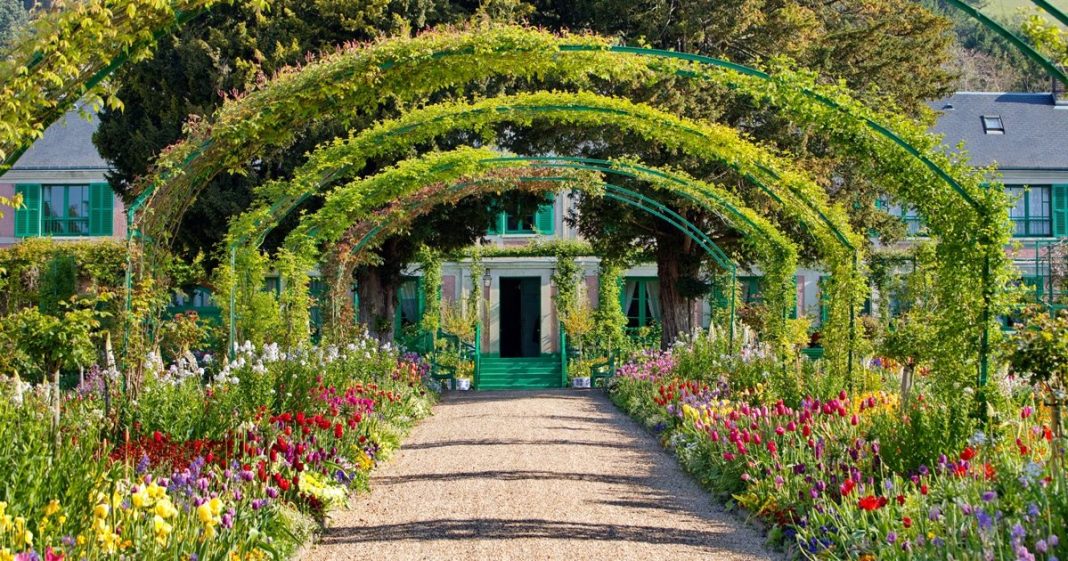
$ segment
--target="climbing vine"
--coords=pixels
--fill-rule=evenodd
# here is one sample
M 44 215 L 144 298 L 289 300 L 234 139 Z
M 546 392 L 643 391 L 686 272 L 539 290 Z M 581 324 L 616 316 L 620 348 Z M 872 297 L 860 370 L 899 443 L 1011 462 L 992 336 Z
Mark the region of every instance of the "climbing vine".
M 242 172 L 249 161 L 266 146 L 288 146 L 307 125 L 326 112 L 342 124 L 372 112 L 386 99 L 401 105 L 423 99 L 431 93 L 497 75 L 543 79 L 581 89 L 594 76 L 611 81 L 649 81 L 670 76 L 707 80 L 729 85 L 733 91 L 784 112 L 796 124 L 826 134 L 833 147 L 855 158 L 860 175 L 886 187 L 889 194 L 915 205 L 922 216 L 929 219 L 940 246 L 938 288 L 946 312 L 939 315 L 944 339 L 966 345 L 945 355 L 947 366 L 968 367 L 969 360 L 959 361 L 960 348 L 975 349 L 984 326 L 979 316 L 990 310 L 989 319 L 1008 303 L 998 289 L 1012 276 L 1000 244 L 1007 239 L 1006 201 L 1000 189 L 980 189 L 982 173 L 970 170 L 964 157 L 951 155 L 919 124 L 893 114 L 893 108 L 874 110 L 859 104 L 842 84 L 815 84 L 815 77 L 774 62 L 771 74 L 704 57 L 629 49 L 613 50 L 607 39 L 589 36 L 556 37 L 541 31 L 509 27 L 437 32 L 418 37 L 394 39 L 333 53 L 302 68 L 284 72 L 255 91 L 228 101 L 211 123 L 191 123 L 187 139 L 164 154 L 154 172 L 142 185 L 146 196 L 162 188 L 152 203 L 162 211 L 145 215 L 147 227 L 164 238 L 169 224 L 174 224 L 199 186 L 221 171 Z M 830 313 L 834 324 L 855 312 L 864 293 L 862 275 L 863 255 L 854 255 L 828 253 L 834 239 L 817 239 L 828 258 L 836 300 Z M 842 209 L 828 208 L 816 192 L 792 191 L 821 215 L 806 218 L 845 225 Z M 796 179 L 772 169 L 754 176 L 762 182 L 798 186 Z M 845 235 L 846 246 L 862 247 L 854 236 Z M 832 339 L 856 336 L 854 332 L 827 335 Z M 323 185 L 333 182 L 328 174 L 316 179 Z M 809 213 L 798 204 L 794 212 Z
M 582 268 L 578 263 L 575 254 L 561 251 L 556 254 L 556 263 L 552 275 L 552 280 L 555 287 L 554 302 L 558 320 L 563 324 L 567 323 L 572 314 L 576 313 L 578 305 L 578 288 L 581 278 Z
M 442 260 L 440 255 L 430 248 L 425 246 L 420 249 L 416 260 L 420 263 L 423 275 L 423 289 L 425 296 L 425 306 L 423 315 L 420 323 L 424 333 L 436 334 L 441 325 L 442 303 L 441 299 L 442 281 Z

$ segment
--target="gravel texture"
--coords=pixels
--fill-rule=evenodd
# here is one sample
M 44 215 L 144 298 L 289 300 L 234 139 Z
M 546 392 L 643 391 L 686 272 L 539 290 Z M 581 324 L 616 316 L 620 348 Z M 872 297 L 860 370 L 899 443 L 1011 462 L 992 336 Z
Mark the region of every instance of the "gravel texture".
M 372 475 L 372 492 L 355 498 L 349 509 L 334 515 L 319 543 L 304 555 L 304 560 L 568 560 L 752 560 L 778 557 L 764 548 L 761 535 L 737 517 L 718 508 L 709 497 L 643 429 L 620 412 L 600 391 L 553 390 L 532 392 L 453 393 L 437 404 L 434 415 L 416 427 L 396 456 Z

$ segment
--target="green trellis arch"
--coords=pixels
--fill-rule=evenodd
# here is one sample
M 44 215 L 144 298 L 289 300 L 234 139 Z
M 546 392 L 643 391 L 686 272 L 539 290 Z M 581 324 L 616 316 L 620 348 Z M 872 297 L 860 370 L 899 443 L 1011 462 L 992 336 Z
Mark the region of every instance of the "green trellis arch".
M 964 261 L 984 260 L 992 265 L 990 274 L 978 274 L 970 267 L 945 266 L 946 280 L 938 290 L 950 307 L 963 313 L 981 307 L 986 318 L 997 305 L 995 287 L 1008 276 L 1000 246 L 1007 238 L 996 218 L 1005 207 L 996 190 L 981 190 L 982 174 L 971 171 L 965 159 L 943 153 L 938 141 L 926 134 L 921 125 L 864 107 L 840 87 L 817 85 L 812 75 L 781 68 L 769 76 L 757 71 L 746 74 L 735 64 L 672 60 L 657 52 L 614 52 L 607 40 L 588 36 L 559 38 L 543 32 L 507 27 L 457 33 L 434 33 L 414 39 L 398 39 L 329 56 L 298 71 L 284 73 L 265 88 L 223 106 L 215 121 L 192 127 L 190 136 L 163 155 L 156 174 L 146 179 L 142 198 L 132 205 L 134 218 L 141 217 L 146 228 L 164 237 L 202 183 L 225 169 L 237 171 L 261 149 L 289 145 L 303 127 L 325 112 L 344 122 L 375 109 L 388 91 L 403 104 L 439 90 L 489 76 L 542 77 L 581 86 L 590 82 L 591 76 L 610 79 L 642 79 L 649 76 L 680 76 L 718 81 L 786 113 L 794 122 L 822 130 L 845 152 L 872 166 L 867 176 L 889 180 L 892 193 L 915 205 L 940 241 L 973 254 Z M 984 302 L 976 303 L 957 290 L 963 285 L 985 283 Z M 966 345 L 973 334 L 947 326 L 947 337 L 956 332 Z M 150 196 L 158 212 L 136 213 Z M 960 202 L 976 210 L 968 218 L 955 210 Z M 974 233 L 987 229 L 977 245 Z M 990 321 L 975 321 L 983 329 Z M 155 189 L 167 182 L 164 192 Z
M 767 271 L 770 286 L 786 285 L 796 265 L 796 251 L 777 229 L 730 194 L 712 186 L 701 187 L 700 183 L 655 169 L 630 163 L 580 158 L 498 156 L 492 152 L 461 149 L 453 152 L 432 155 L 432 168 L 440 173 L 449 172 L 451 177 L 461 173 L 471 173 L 468 168 L 456 169 L 457 162 L 464 164 L 477 156 L 477 173 L 485 173 L 518 165 L 544 167 L 567 171 L 578 170 L 645 180 L 660 189 L 673 191 L 694 204 L 721 216 L 726 222 L 741 231 Z M 302 225 L 292 236 L 314 233 L 317 242 L 332 248 L 339 239 L 349 239 L 361 223 L 351 226 L 343 233 L 327 224 L 320 216 L 340 207 L 346 211 L 331 220 L 341 227 L 357 220 L 362 209 L 378 205 L 393 196 L 365 197 L 364 205 L 357 207 L 340 200 L 341 189 L 333 193 L 322 210 L 304 218 Z M 408 192 L 394 199 L 396 205 L 413 198 L 413 208 L 442 203 L 441 196 L 447 201 L 469 196 L 469 181 L 445 190 L 443 181 L 437 191 L 423 192 L 415 198 Z M 403 162 L 398 166 L 403 169 L 389 175 L 356 181 L 343 188 L 347 192 L 365 193 L 372 190 L 369 185 L 425 184 L 427 180 L 410 183 L 414 172 L 402 168 L 415 166 Z M 662 214 L 668 215 L 680 222 L 685 220 L 654 201 L 649 201 Z M 403 217 L 393 216 L 387 221 L 391 230 L 407 222 Z M 345 279 L 351 275 L 351 262 L 347 268 L 340 268 L 335 279 Z M 623 188 L 613 185 L 609 188 L 618 191 Z M 336 291 L 340 285 L 336 281 L 332 285 Z M 347 247 L 346 242 L 336 247 Z M 769 302 L 782 300 L 769 298 Z

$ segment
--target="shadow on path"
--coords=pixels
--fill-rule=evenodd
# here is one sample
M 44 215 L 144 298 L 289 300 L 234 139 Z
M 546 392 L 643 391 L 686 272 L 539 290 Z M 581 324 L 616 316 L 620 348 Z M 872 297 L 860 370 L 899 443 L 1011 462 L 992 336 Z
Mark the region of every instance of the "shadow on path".
M 732 530 L 704 530 L 696 528 L 669 528 L 648 526 L 566 522 L 537 519 L 506 519 L 477 518 L 456 520 L 439 519 L 388 525 L 353 527 L 337 527 L 329 530 L 323 540 L 326 544 L 377 542 L 488 539 L 493 540 L 507 540 L 531 538 L 594 541 L 623 541 L 656 544 L 678 544 L 701 546 L 713 543 L 722 544 L 731 540 Z

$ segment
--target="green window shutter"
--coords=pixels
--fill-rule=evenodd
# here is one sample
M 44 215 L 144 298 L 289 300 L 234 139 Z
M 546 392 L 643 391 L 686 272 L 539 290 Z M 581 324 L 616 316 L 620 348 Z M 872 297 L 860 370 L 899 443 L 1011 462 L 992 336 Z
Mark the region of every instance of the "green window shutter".
M 18 184 L 16 188 L 16 194 L 22 194 L 22 206 L 16 210 L 15 219 L 15 237 L 31 237 L 40 236 L 41 232 L 41 184 Z
M 89 236 L 111 236 L 113 232 L 113 215 L 114 193 L 107 183 L 95 183 L 90 185 L 90 191 L 89 200 L 90 204 L 89 223 Z
M 535 216 L 535 228 L 537 232 L 542 235 L 550 235 L 554 234 L 555 220 L 554 212 L 555 206 L 554 201 L 540 206 Z
M 490 226 L 487 231 L 487 235 L 498 235 L 501 231 L 500 225 L 501 221 L 501 214 L 499 213 L 494 215 L 492 220 Z
M 1056 237 L 1068 237 L 1068 184 L 1061 184 L 1057 185 L 1053 185 L 1051 194 L 1052 204 L 1052 234 Z

